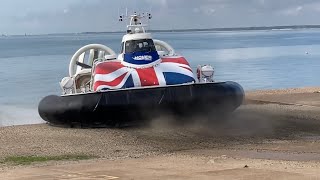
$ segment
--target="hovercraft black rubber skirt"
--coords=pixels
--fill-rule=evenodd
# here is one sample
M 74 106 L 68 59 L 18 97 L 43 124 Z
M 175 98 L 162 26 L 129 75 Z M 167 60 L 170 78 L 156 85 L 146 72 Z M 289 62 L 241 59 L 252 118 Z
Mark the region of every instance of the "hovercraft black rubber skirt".
M 130 122 L 143 121 L 160 116 L 164 113 L 168 113 L 180 116 L 188 116 L 197 114 L 212 115 L 220 113 L 231 113 L 242 104 L 244 97 L 244 92 L 242 87 L 238 84 L 234 82 L 222 82 L 220 83 L 208 83 L 190 84 L 175 86 L 170 86 L 146 88 L 127 89 L 103 92 L 61 96 L 54 95 L 45 97 L 39 104 L 38 110 L 42 119 L 54 125 L 81 125 L 82 127 L 107 126 L 113 126 L 124 123 Z

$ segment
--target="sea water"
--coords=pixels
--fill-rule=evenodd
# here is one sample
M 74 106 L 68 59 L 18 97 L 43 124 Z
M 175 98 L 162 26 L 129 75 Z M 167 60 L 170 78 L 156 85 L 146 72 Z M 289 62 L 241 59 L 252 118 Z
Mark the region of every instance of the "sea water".
M 194 70 L 198 64 L 211 64 L 215 69 L 215 81 L 222 81 L 232 80 L 240 83 L 246 90 L 291 88 L 295 87 L 320 86 L 320 30 L 308 30 L 264 31 L 212 32 L 154 33 L 154 38 L 166 41 L 173 46 L 178 54 L 184 55 L 191 64 Z M 0 37 L 0 126 L 23 124 L 32 124 L 42 122 L 37 111 L 38 102 L 46 95 L 55 94 L 59 95 L 61 91 L 58 82 L 64 77 L 68 75 L 68 67 L 71 56 L 82 46 L 92 43 L 102 43 L 119 52 L 122 33 L 110 33 L 108 34 L 84 34 L 21 36 Z

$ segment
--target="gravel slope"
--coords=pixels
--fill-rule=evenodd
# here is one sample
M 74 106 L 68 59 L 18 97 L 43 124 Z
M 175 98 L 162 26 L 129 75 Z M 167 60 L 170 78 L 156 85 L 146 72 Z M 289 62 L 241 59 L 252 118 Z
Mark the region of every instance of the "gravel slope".
M 120 129 L 69 129 L 49 126 L 45 124 L 39 125 L 31 125 L 0 128 L 0 159 L 14 155 L 45 155 L 86 154 L 113 160 L 120 159 L 144 158 L 158 156 L 165 156 L 182 153 L 189 156 L 203 156 L 207 150 L 211 156 L 226 154 L 231 157 L 238 158 L 284 160 L 301 162 L 312 161 L 317 164 L 320 162 L 320 108 L 311 104 L 317 103 L 320 94 L 315 93 L 319 88 L 302 89 L 247 92 L 247 100 L 260 100 L 276 102 L 284 102 L 289 101 L 293 104 L 300 102 L 303 96 L 310 97 L 304 104 L 292 105 L 272 103 L 248 103 L 240 108 L 223 122 L 219 121 L 213 121 L 209 124 L 201 124 L 202 119 L 197 119 L 193 123 L 182 126 L 173 125 L 170 117 L 163 117 L 153 120 L 149 126 L 143 127 L 135 127 Z M 298 93 L 300 98 L 294 99 Z

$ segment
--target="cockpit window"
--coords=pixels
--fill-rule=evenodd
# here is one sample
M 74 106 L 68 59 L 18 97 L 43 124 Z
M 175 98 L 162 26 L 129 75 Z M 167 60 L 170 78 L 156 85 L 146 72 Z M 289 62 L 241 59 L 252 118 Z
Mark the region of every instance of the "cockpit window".
M 143 52 L 156 51 L 156 49 L 154 43 L 152 39 L 143 39 L 141 40 L 137 40 L 127 41 L 125 45 L 126 46 L 125 49 L 126 53 Z

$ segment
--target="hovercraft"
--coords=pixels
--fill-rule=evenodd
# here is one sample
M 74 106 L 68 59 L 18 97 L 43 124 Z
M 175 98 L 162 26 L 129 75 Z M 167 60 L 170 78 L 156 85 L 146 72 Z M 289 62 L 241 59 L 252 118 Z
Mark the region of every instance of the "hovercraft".
M 183 56 L 177 55 L 174 49 L 167 43 L 153 38 L 146 30 L 146 26 L 141 23 L 143 18 L 151 18 L 151 14 L 143 15 L 135 14 L 127 17 L 129 21 L 127 32 L 123 37 L 121 45 L 121 51 L 118 56 L 110 47 L 99 44 L 92 44 L 82 47 L 73 55 L 69 67 L 69 76 L 62 79 L 60 83 L 63 93 L 59 96 L 53 95 L 45 97 L 39 104 L 38 110 L 42 119 L 53 125 L 62 125 L 87 127 L 102 126 L 114 126 L 135 121 L 147 120 L 168 112 L 175 115 L 182 116 L 201 114 L 209 116 L 232 112 L 242 104 L 244 96 L 243 88 L 235 82 L 215 82 L 213 78 L 214 70 L 212 66 L 208 65 L 198 66 L 195 76 L 189 63 Z M 124 16 L 120 16 L 120 21 L 123 21 Z

